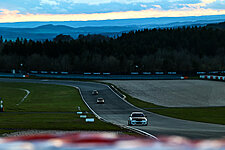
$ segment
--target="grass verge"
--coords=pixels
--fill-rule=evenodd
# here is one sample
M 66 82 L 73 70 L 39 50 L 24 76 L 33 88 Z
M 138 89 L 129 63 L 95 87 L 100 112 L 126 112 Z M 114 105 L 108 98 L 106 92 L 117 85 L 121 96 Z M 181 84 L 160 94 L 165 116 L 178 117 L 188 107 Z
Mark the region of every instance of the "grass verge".
M 86 123 L 84 119 L 79 118 L 79 115 L 76 114 L 77 108 L 78 106 L 81 107 L 81 111 L 85 111 L 90 112 L 90 111 L 84 103 L 79 94 L 78 90 L 74 88 L 65 86 L 55 85 L 42 84 L 24 83 L 8 83 L 0 82 L 0 97 L 3 97 L 5 112 L 0 113 L 0 134 L 4 133 L 15 132 L 15 131 L 35 129 L 42 130 L 76 130 L 83 131 L 81 130 L 90 131 L 107 131 L 130 132 L 126 130 L 112 124 L 101 121 L 96 118 L 94 123 Z M 19 105 L 17 105 L 26 94 L 26 92 L 22 89 L 26 89 L 30 91 L 30 95 Z M 93 113 L 89 113 L 87 117 L 94 117 Z
M 157 109 L 147 110 L 158 114 L 159 114 L 171 117 L 176 118 L 187 120 L 202 122 L 209 123 L 220 124 L 225 125 L 225 107 L 209 107 L 207 108 L 173 108 L 161 109 Z

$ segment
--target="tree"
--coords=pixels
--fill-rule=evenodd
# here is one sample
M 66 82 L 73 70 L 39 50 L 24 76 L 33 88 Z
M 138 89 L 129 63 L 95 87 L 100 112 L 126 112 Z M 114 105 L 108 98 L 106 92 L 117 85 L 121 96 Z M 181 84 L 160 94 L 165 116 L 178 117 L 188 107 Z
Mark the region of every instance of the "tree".
M 59 35 L 58 35 L 52 40 L 56 42 L 60 42 L 58 41 L 67 42 L 68 42 L 74 39 L 69 35 L 65 35 L 61 34 Z

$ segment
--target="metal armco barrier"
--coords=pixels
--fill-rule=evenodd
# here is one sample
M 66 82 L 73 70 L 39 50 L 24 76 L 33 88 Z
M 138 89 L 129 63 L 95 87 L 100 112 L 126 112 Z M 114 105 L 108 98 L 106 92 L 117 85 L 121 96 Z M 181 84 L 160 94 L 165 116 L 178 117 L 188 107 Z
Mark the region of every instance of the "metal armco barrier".
M 225 76 L 221 76 L 209 75 L 200 75 L 200 79 L 204 79 L 213 80 L 218 80 L 225 81 Z
M 89 74 L 81 75 L 76 74 L 64 75 L 59 75 L 41 74 L 29 74 L 37 77 L 52 78 L 70 79 L 85 79 L 102 80 L 174 80 L 187 79 L 187 77 L 183 77 L 182 75 L 106 75 L 87 75 Z
M 177 72 L 169 72 L 171 73 L 167 75 L 165 74 L 161 74 L 164 72 L 158 72 L 158 74 L 157 75 L 153 75 L 149 73 L 151 72 L 145 72 L 145 74 L 137 74 L 139 72 L 136 72 L 136 74 L 127 75 L 111 75 L 110 73 L 102 74 L 97 73 L 91 74 L 92 73 L 78 74 L 56 74 L 58 73 L 52 74 L 44 74 L 47 72 L 45 72 L 42 74 L 31 73 L 28 75 L 17 74 L 5 73 L 0 73 L 0 77 L 17 77 L 21 78 L 23 77 L 25 78 L 31 76 L 47 78 L 66 79 L 81 79 L 100 80 L 179 80 L 188 79 L 188 77 L 186 76 L 175 74 Z

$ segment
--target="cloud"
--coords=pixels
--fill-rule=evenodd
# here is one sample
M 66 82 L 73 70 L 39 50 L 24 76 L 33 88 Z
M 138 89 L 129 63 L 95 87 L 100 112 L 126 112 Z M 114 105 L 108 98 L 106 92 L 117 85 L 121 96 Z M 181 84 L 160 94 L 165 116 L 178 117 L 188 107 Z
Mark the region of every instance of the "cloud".
M 201 2 L 194 4 L 181 4 L 181 5 L 189 7 L 198 8 L 202 7 L 206 7 L 208 4 L 216 2 L 218 0 L 201 0 Z
M 208 4 L 211 3 L 218 1 L 216 0 L 202 0 L 202 3 Z
M 154 9 L 150 8 L 152 9 L 137 11 L 113 12 L 105 13 L 80 14 L 29 14 L 19 14 L 19 11 L 15 10 L 14 11 L 10 11 L 5 9 L 0 9 L 0 18 L 0 22 L 14 22 L 35 21 L 78 21 L 97 20 L 118 19 L 139 18 L 161 17 L 171 17 L 192 16 L 213 15 L 220 15 L 225 14 L 225 9 L 221 10 L 208 9 L 200 8 L 201 9 L 188 8 L 176 10 L 168 10 Z
M 53 6 L 59 5 L 59 2 L 58 2 L 54 0 L 41 0 L 40 3 L 40 5 L 45 5 L 45 4 Z
M 0 9 L 0 16 L 2 16 L 15 15 L 19 13 L 19 11 L 17 10 L 12 11 L 5 9 Z
M 207 6 L 208 8 L 219 9 L 224 9 L 225 7 L 225 0 L 221 0 L 217 1 L 213 3 L 208 4 Z
M 156 8 L 161 8 L 159 9 L 163 8 L 159 5 L 151 5 Z
M 21 1 L 15 0 L 0 0 L 0 9 L 15 10 L 19 11 L 18 15 L 19 14 L 23 15 L 30 14 L 35 14 L 39 15 L 43 14 L 50 14 L 55 15 L 64 14 L 96 14 L 103 13 L 108 14 L 106 13 L 121 12 L 127 12 L 131 11 L 138 12 L 144 10 L 150 9 L 151 8 L 155 10 L 170 11 L 168 10 L 175 11 L 181 11 L 188 10 L 192 9 L 193 11 L 202 9 L 207 10 L 205 9 L 214 10 L 221 10 L 225 9 L 225 0 L 19 0 Z
M 147 8 L 149 6 L 142 4 L 139 5 L 143 8 Z
M 158 1 L 162 1 L 160 0 L 43 0 L 46 1 L 54 1 L 56 3 L 64 3 L 77 4 L 81 4 L 96 5 L 104 4 L 109 3 L 119 3 L 124 4 L 139 3 L 149 3 Z

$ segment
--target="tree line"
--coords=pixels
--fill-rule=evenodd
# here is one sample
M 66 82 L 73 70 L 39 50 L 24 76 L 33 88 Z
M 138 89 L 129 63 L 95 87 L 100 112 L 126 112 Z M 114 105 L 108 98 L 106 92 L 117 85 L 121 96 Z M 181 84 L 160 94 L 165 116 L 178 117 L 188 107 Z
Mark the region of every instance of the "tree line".
M 80 35 L 78 39 L 73 39 L 66 35 L 59 35 L 52 41 L 47 40 L 43 41 L 36 41 L 18 38 L 16 41 L 4 40 L 1 36 L 0 41 L 0 71 L 9 71 L 13 69 L 21 69 L 20 64 L 23 64 L 23 70 L 29 71 L 33 70 L 38 71 L 42 70 L 49 71 L 88 72 L 113 72 L 124 73 L 134 71 L 174 71 L 178 72 L 191 71 L 225 70 L 225 31 L 223 30 L 204 27 L 183 27 L 181 28 L 155 29 L 148 29 L 133 31 L 128 33 L 124 33 L 120 36 L 114 38 L 106 37 L 99 35 Z

